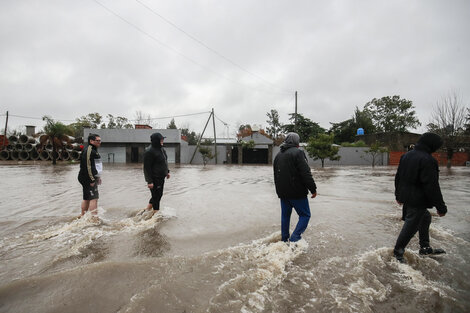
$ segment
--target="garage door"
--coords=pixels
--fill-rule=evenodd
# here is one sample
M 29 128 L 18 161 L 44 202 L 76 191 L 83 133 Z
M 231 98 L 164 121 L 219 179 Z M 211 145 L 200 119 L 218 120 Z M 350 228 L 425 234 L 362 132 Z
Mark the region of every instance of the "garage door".
M 174 164 L 175 162 L 175 147 L 165 147 L 165 150 L 167 154 L 167 160 L 169 164 Z

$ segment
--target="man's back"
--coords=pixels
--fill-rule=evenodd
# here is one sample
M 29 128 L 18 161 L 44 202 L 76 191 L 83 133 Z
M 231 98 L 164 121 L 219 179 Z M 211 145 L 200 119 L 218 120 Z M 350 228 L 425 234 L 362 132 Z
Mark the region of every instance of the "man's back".
M 282 146 L 281 151 L 277 154 L 273 163 L 274 173 L 274 178 L 277 195 L 281 198 L 286 198 L 295 199 L 307 197 L 309 189 L 314 194 L 316 190 L 316 186 L 303 151 L 293 146 Z

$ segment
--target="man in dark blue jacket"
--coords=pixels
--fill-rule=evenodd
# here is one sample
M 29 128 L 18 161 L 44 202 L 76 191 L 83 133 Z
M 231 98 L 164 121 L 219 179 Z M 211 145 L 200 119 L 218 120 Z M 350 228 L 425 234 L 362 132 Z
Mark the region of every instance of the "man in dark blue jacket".
M 299 143 L 300 139 L 298 134 L 293 132 L 287 134 L 285 141 L 280 147 L 280 152 L 277 154 L 273 163 L 274 173 L 274 180 L 277 194 L 280 199 L 282 212 L 281 219 L 281 229 L 282 241 L 288 241 L 295 242 L 301 239 L 301 235 L 307 227 L 311 215 L 307 196 L 310 189 L 312 199 L 316 197 L 316 185 L 313 178 L 305 155 L 303 151 L 299 149 Z M 299 220 L 293 233 L 290 235 L 289 230 L 292 208 L 294 208 L 299 216 Z
M 397 203 L 403 206 L 403 214 L 402 218 L 405 222 L 396 242 L 394 250 L 394 255 L 399 262 L 405 263 L 404 254 L 405 249 L 412 237 L 419 231 L 419 241 L 420 247 L 419 254 L 424 255 L 446 253 L 441 249 L 434 249 L 430 247 L 429 233 L 429 229 L 431 221 L 431 215 L 427 209 L 436 206 L 438 215 L 442 217 L 448 212 L 442 196 L 439 184 L 439 170 L 437 161 L 430 155 L 442 146 L 442 139 L 437 134 L 431 133 L 426 133 L 421 136 L 413 150 L 410 151 L 401 157 L 395 178 L 395 194 Z
M 165 178 L 169 179 L 170 177 L 166 152 L 163 147 L 164 137 L 159 133 L 155 133 L 151 135 L 151 147 L 144 152 L 143 160 L 144 166 L 143 165 L 144 175 L 147 185 L 151 192 L 151 198 L 147 207 L 147 211 L 153 209 L 152 213 L 154 213 L 160 209 L 160 201 L 162 197 Z

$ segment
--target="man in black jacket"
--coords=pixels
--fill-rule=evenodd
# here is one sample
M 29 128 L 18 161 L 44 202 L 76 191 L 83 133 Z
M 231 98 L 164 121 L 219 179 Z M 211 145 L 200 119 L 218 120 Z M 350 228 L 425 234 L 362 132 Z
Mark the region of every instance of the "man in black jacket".
M 151 211 L 152 209 L 152 215 L 160 209 L 160 201 L 162 197 L 165 178 L 169 179 L 170 177 L 166 152 L 163 147 L 164 137 L 159 133 L 153 133 L 151 136 L 151 147 L 144 152 L 144 167 L 143 165 L 144 175 L 147 185 L 151 192 L 151 198 L 147 207 L 146 210 Z
M 426 133 L 421 136 L 413 150 L 410 151 L 401 157 L 395 178 L 395 194 L 397 203 L 403 206 L 403 214 L 402 218 L 405 222 L 396 242 L 394 250 L 394 255 L 399 262 L 406 263 L 404 257 L 404 252 L 407 245 L 413 236 L 419 231 L 419 241 L 420 247 L 419 254 L 424 255 L 446 253 L 441 249 L 434 249 L 430 247 L 429 232 L 429 228 L 431 221 L 431 215 L 427 209 L 436 206 L 438 215 L 442 217 L 448 212 L 442 196 L 439 184 L 439 170 L 437 161 L 433 158 L 431 154 L 439 149 L 443 143 L 441 138 L 437 134 L 431 133 Z
M 277 154 L 273 163 L 275 188 L 277 194 L 280 199 L 282 212 L 281 219 L 281 229 L 282 241 L 288 241 L 295 242 L 301 239 L 301 235 L 307 227 L 311 215 L 307 196 L 310 189 L 312 199 L 316 197 L 316 185 L 313 178 L 305 155 L 303 151 L 299 149 L 299 143 L 300 139 L 298 134 L 293 132 L 287 134 L 285 141 L 280 148 L 280 152 Z M 289 234 L 290 219 L 292 211 L 293 207 L 299 216 L 298 222 L 292 235 Z
M 93 216 L 97 215 L 97 205 L 99 196 L 98 187 L 101 183 L 100 175 L 102 171 L 102 165 L 101 158 L 97 150 L 101 144 L 101 138 L 95 134 L 90 134 L 88 137 L 88 144 L 82 151 L 80 157 L 80 169 L 78 179 L 83 188 L 83 200 L 81 206 L 81 213 L 82 217 L 89 210 Z

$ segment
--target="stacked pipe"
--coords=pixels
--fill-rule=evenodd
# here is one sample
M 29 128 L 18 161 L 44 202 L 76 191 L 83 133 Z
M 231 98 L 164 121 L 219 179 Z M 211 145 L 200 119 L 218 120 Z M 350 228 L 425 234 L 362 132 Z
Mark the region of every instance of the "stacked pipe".
M 9 144 L 4 147 L 0 152 L 0 160 L 19 160 L 23 161 L 32 160 L 41 160 L 45 161 L 50 160 L 55 156 L 56 160 L 62 160 L 66 161 L 71 160 L 75 161 L 79 159 L 81 148 L 80 144 L 84 142 L 82 138 L 67 137 L 67 141 L 56 141 L 57 151 L 53 151 L 52 143 L 47 135 L 42 135 L 37 138 L 25 135 L 20 136 L 11 136 L 8 138 Z

